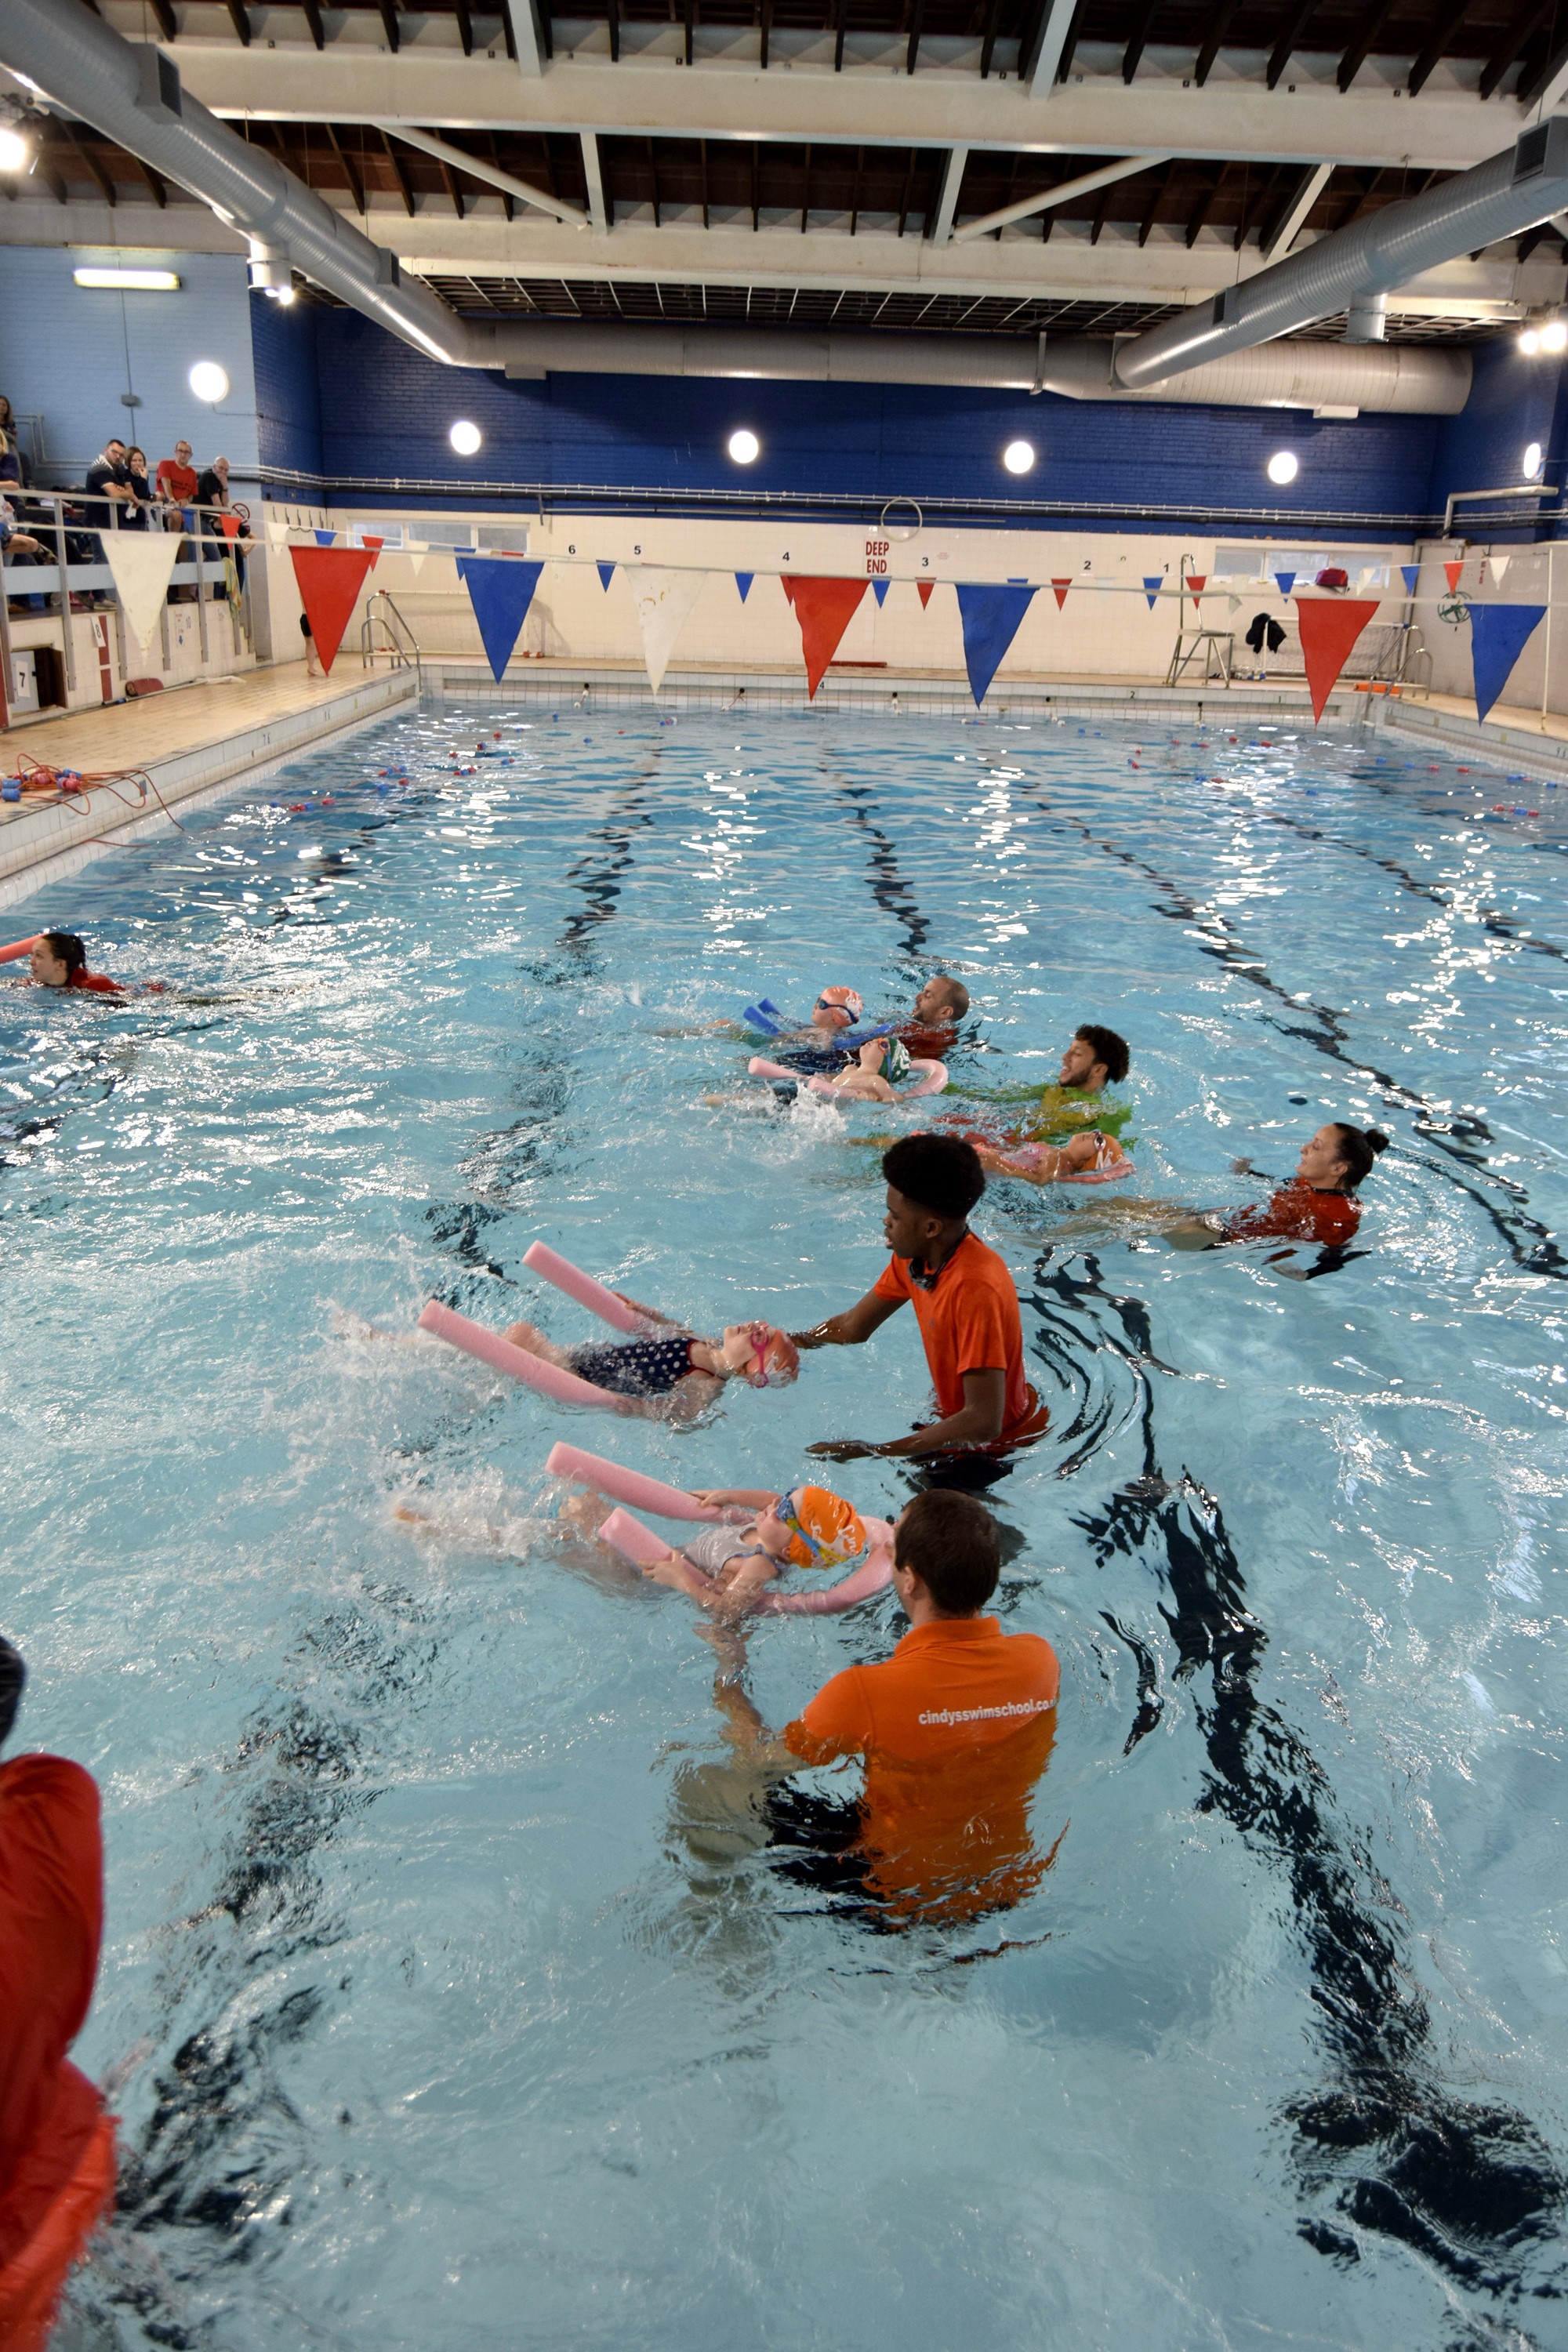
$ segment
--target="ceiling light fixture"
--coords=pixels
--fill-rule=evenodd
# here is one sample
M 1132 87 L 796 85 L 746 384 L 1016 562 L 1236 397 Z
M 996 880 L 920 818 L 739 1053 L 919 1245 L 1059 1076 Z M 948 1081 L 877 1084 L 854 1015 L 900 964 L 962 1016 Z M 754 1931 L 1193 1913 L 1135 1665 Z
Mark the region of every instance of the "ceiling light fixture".
M 1295 480 L 1300 469 L 1300 461 L 1295 453 L 1288 450 L 1281 450 L 1273 454 L 1268 459 L 1266 469 L 1268 480 L 1278 486 L 1285 486 Z
M 1568 350 L 1568 323 L 1558 317 L 1546 322 L 1540 330 L 1540 348 L 1544 353 L 1560 354 Z
M 1541 341 L 1540 330 L 1531 326 L 1524 329 L 1518 338 L 1518 348 L 1522 354 L 1532 357 L 1539 352 Z
M 230 387 L 229 377 L 221 365 L 209 359 L 196 362 L 190 369 L 187 381 L 191 391 L 198 400 L 211 405 L 218 404 L 227 396 Z
M 156 291 L 180 290 L 181 279 L 175 272 L 159 269 L 87 266 L 75 268 L 72 275 L 75 284 L 83 288 Z
M 1543 452 L 1541 443 L 1533 441 L 1525 447 L 1522 457 L 1522 470 L 1525 480 L 1532 480 L 1540 475 L 1542 469 Z
M 30 143 L 13 121 L 0 126 L 0 174 L 12 175 L 26 170 L 32 160 L 32 151 Z
M 742 428 L 735 431 L 730 436 L 727 445 L 727 452 L 731 461 L 739 465 L 751 465 L 760 454 L 760 442 L 756 435 L 748 429 Z
M 448 439 L 453 449 L 458 456 L 470 457 L 478 453 L 481 446 L 482 436 L 479 427 L 468 420 L 458 420 L 450 426 Z
M 1021 476 L 1030 471 L 1036 461 L 1036 452 L 1033 445 L 1025 439 L 1016 439 L 1008 444 L 1003 452 L 1003 462 L 1006 469 L 1015 476 Z

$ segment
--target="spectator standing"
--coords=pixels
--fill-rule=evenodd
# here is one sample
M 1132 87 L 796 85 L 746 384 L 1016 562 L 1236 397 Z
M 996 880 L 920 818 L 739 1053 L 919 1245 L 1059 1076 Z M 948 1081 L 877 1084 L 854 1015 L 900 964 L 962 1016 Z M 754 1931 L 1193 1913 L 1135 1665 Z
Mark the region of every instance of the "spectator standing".
M 110 509 L 133 507 L 136 494 L 132 488 L 126 444 L 117 437 L 110 437 L 97 460 L 88 468 L 85 486 L 91 506 L 90 520 L 100 528 L 110 528 Z
M 228 489 L 229 460 L 220 455 L 200 476 L 196 501 L 203 507 L 232 511 L 233 503 Z M 206 535 L 218 541 L 234 554 L 237 576 L 243 585 L 244 560 L 252 544 L 246 522 L 241 519 L 239 530 L 231 540 L 217 514 L 208 513 L 202 518 L 202 527 Z
M 179 507 L 188 506 L 196 500 L 200 478 L 193 464 L 191 444 L 182 439 L 176 443 L 174 456 L 160 461 L 155 476 L 156 494 L 167 503 Z
M 122 527 L 144 530 L 148 528 L 150 510 L 154 502 L 154 490 L 148 476 L 146 456 L 139 446 L 132 446 L 127 452 L 128 477 L 134 502 L 122 518 Z
M 22 469 L 20 455 L 11 436 L 0 426 L 0 481 L 22 487 Z
M 102 1927 L 102 1855 L 98 1788 L 83 1767 L 59 1757 L 29 1753 L 0 1766 L 0 2340 L 10 2352 L 44 2352 L 65 2278 L 113 2199 L 114 2127 L 97 2089 L 66 2057 L 88 2015 L 97 1971 Z M 11 1733 L 26 1678 L 24 1662 L 11 1643 L 0 1639 L 0 1742 Z

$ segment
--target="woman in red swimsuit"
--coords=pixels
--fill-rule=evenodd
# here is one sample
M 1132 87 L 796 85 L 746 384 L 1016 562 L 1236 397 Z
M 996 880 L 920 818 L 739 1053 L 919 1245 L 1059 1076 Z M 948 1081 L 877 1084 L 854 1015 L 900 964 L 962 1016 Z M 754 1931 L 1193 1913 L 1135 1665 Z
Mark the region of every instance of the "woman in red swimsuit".
M 1342 1247 L 1356 1234 L 1361 1211 L 1354 1193 L 1390 1139 L 1377 1129 L 1362 1130 L 1344 1122 L 1331 1122 L 1321 1128 L 1301 1150 L 1295 1177 L 1274 1192 L 1267 1203 L 1229 1213 L 1215 1213 L 1173 1229 L 1167 1237 L 1179 1248 L 1204 1249 L 1237 1242 L 1273 1239 L 1315 1243 L 1323 1247 Z
M 108 993 L 124 993 L 121 984 L 105 976 L 88 970 L 86 948 L 79 936 L 57 930 L 37 934 L 31 948 L 29 966 L 32 983 L 53 989 L 66 989 Z

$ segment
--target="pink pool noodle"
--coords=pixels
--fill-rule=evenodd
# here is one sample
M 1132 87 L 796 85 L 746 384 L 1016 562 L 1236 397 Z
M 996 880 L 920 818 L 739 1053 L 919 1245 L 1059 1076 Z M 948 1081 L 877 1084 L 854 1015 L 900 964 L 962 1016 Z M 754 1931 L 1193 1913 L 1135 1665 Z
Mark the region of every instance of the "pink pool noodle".
M 29 954 L 36 942 L 35 937 L 30 937 L 0 947 L 0 964 L 16 961 Z
M 627 1334 L 642 1336 L 649 1329 L 648 1321 L 612 1291 L 574 1265 L 542 1241 L 535 1241 L 523 1255 L 523 1263 L 612 1327 Z
M 762 1056 L 752 1056 L 747 1064 L 751 1075 L 784 1080 L 798 1080 L 799 1073 Z
M 665 1559 L 672 1548 L 624 1509 L 618 1508 L 610 1514 L 598 1530 L 601 1539 L 610 1544 L 641 1569 Z
M 689 1521 L 721 1522 L 752 1515 L 699 1503 L 692 1496 L 650 1476 L 626 1468 L 563 1441 L 552 1446 L 545 1467 L 552 1476 L 575 1479 L 592 1486 L 623 1503 L 662 1516 Z
M 626 1401 L 537 1356 L 519 1349 L 496 1333 L 433 1301 L 426 1306 L 418 1319 L 421 1328 L 560 1402 L 587 1405 L 607 1411 L 624 1411 Z

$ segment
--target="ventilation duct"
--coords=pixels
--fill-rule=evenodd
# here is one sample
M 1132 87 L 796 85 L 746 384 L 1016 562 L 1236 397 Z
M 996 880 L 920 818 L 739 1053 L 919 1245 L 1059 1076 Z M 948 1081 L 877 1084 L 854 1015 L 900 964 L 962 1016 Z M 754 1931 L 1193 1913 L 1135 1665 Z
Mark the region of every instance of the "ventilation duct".
M 1314 244 L 1118 347 L 1116 378 L 1128 390 L 1150 388 L 1205 362 L 1240 352 L 1348 310 L 1359 338 L 1373 327 L 1373 299 L 1408 284 L 1421 273 L 1540 225 L 1568 206 L 1568 116 L 1559 115 L 1525 131 L 1514 146 L 1414 198 L 1397 203 Z
M 752 379 L 921 384 L 996 391 L 1050 392 L 1083 401 L 1139 398 L 1247 406 L 1456 414 L 1468 398 L 1470 362 L 1467 352 L 1299 342 L 1245 349 L 1283 330 L 1273 325 L 1239 339 L 1235 358 L 1206 352 L 1131 374 L 1128 358 L 1170 332 L 1164 327 L 1121 347 L 1086 338 L 834 334 L 465 320 L 269 155 L 243 139 L 183 89 L 174 62 L 153 46 L 130 44 L 79 0 L 0 0 L 0 59 L 58 104 L 207 204 L 249 240 L 258 283 L 285 283 L 289 267 L 437 362 L 466 368 Z M 1423 245 L 1411 270 L 1484 242 L 1461 202 L 1457 226 L 1438 249 Z M 1519 221 L 1539 219 L 1568 204 L 1568 189 L 1543 165 L 1537 176 L 1541 207 Z M 1514 161 L 1511 154 L 1449 184 L 1444 197 Z M 1299 265 L 1293 259 L 1253 281 L 1243 299 Z M 1305 316 L 1345 307 L 1337 294 Z M 1404 260 L 1383 283 L 1396 285 L 1409 273 Z M 1306 262 L 1341 242 L 1331 238 L 1300 258 Z

